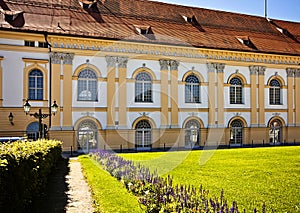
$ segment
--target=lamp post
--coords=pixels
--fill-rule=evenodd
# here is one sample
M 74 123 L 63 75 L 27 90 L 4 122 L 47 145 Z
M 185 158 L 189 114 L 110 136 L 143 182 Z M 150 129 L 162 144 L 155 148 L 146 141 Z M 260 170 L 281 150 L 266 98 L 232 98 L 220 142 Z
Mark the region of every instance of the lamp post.
M 43 138 L 43 132 L 42 123 L 42 119 L 46 118 L 52 114 L 48 113 L 50 114 L 46 114 L 42 113 L 42 109 L 40 108 L 38 112 L 32 113 L 34 114 L 29 113 L 30 111 L 31 106 L 28 101 L 27 99 L 23 106 L 24 108 L 24 112 L 28 115 L 32 116 L 39 120 L 39 139 Z M 58 109 L 58 104 L 57 106 L 56 101 L 54 101 L 54 102 L 51 106 L 51 112 L 54 116 L 55 115 Z

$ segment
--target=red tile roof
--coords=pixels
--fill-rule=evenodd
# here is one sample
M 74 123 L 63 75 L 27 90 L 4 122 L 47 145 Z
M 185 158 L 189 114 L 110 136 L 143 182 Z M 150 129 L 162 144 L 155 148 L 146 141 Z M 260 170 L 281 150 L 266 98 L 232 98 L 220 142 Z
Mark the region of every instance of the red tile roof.
M 191 7 L 169 4 L 144 0 L 111 0 L 99 1 L 90 7 L 85 9 L 81 7 L 78 0 L 0 0 L 1 11 L 24 11 L 12 20 L 6 17 L 6 19 L 0 18 L 0 29 L 13 30 L 44 32 L 67 35 L 92 37 L 106 39 L 131 40 L 150 43 L 159 43 L 185 45 L 197 47 L 271 53 L 296 55 L 300 55 L 300 23 L 280 20 L 274 20 L 270 21 L 262 17 Z M 136 26 L 149 26 L 153 35 L 140 35 L 136 29 Z M 253 45 L 244 45 L 236 37 L 247 37 Z M 185 21 L 183 16 L 193 18 L 191 23 Z M 284 29 L 283 34 L 277 29 Z

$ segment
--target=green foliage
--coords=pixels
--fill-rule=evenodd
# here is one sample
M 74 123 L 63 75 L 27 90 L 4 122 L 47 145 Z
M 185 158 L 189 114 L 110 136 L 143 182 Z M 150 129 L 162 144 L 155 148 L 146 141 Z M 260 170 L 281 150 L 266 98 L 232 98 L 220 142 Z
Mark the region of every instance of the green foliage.
M 47 178 L 50 173 L 52 168 L 58 161 L 61 157 L 62 148 L 61 147 L 62 143 L 58 141 L 41 140 L 36 142 L 18 141 L 11 143 L 5 143 L 0 145 L 0 212 L 20 212 L 26 208 L 31 203 L 33 198 L 39 194 L 47 182 Z
M 224 190 L 226 198 L 229 202 L 236 200 L 240 209 L 245 209 L 249 212 L 253 212 L 253 207 L 259 207 L 265 204 L 266 212 L 272 212 L 271 208 L 276 212 L 300 212 L 300 202 L 299 198 L 300 190 L 300 147 L 294 146 L 292 147 L 280 147 L 264 148 L 242 149 L 216 150 L 196 151 L 188 152 L 144 153 L 124 154 L 120 155 L 125 158 L 146 166 L 164 177 L 169 175 L 173 177 L 174 184 L 182 184 L 198 186 L 202 184 L 205 189 L 208 189 L 210 194 L 218 197 L 221 190 Z
M 123 187 L 122 183 L 113 177 L 107 172 L 103 170 L 101 166 L 94 160 L 86 156 L 80 156 L 79 159 L 83 168 L 83 171 L 88 183 L 91 188 L 96 209 L 95 212 L 108 213 L 114 212 L 115 213 L 120 213 L 124 212 L 133 213 L 143 212 L 137 198 L 131 194 L 127 192 L 126 188 Z
M 158 213 L 162 212 L 169 213 L 173 212 L 182 213 L 202 212 L 203 213 L 214 212 L 226 213 L 224 212 L 239 213 L 238 207 L 235 201 L 230 207 L 224 199 L 223 192 L 221 194 L 220 199 L 216 198 L 208 198 L 208 191 L 203 190 L 201 186 L 198 191 L 194 186 L 188 185 L 173 185 L 171 176 L 164 178 L 160 177 L 156 174 L 151 173 L 147 167 L 136 165 L 131 160 L 125 160 L 121 157 L 111 152 L 101 150 L 98 152 L 91 155 L 100 165 L 114 177 L 121 181 L 127 189 L 129 191 L 139 198 L 140 202 L 145 205 L 147 213 Z

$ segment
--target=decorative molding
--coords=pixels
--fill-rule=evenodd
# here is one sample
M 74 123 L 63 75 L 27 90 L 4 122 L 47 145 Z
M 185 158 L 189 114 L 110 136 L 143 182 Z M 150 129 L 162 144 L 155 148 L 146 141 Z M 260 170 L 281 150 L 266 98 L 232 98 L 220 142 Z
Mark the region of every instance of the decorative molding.
M 127 68 L 128 58 L 129 57 L 118 57 L 117 60 L 119 68 Z
M 249 67 L 250 71 L 250 74 L 253 75 L 257 73 L 259 74 L 257 75 L 264 75 L 266 70 L 266 67 L 264 66 L 251 66 Z
M 140 112 L 138 113 L 142 116 L 148 116 L 150 114 L 145 112 L 140 113 Z
M 213 63 L 207 63 L 207 66 L 208 72 L 215 72 L 215 69 Z
M 161 69 L 162 70 L 168 70 L 169 61 L 168 60 L 160 59 L 159 61 Z
M 223 73 L 225 68 L 225 64 L 223 63 L 207 63 L 208 72 L 214 72 L 216 71 L 218 73 Z
M 250 73 L 250 75 L 256 75 L 257 74 L 257 70 L 256 66 L 251 66 L 249 67 Z
M 215 65 L 214 65 L 217 72 L 218 73 L 223 73 L 225 68 L 225 64 L 223 63 L 215 63 Z
M 297 69 L 295 68 L 288 68 L 286 69 L 287 75 L 287 77 L 294 77 L 295 73 Z
M 54 64 L 61 64 L 62 56 L 62 54 L 57 52 L 52 52 L 50 53 L 51 63 Z
M 29 63 L 34 64 L 47 64 L 49 62 L 48 59 L 41 59 L 27 58 L 22 58 L 22 60 L 26 63 L 27 63 L 31 64 Z
M 243 114 L 239 112 L 235 112 L 237 113 L 233 113 L 235 117 L 236 116 L 241 116 Z
M 76 50 L 80 49 L 82 50 L 97 51 L 115 53 L 121 53 L 147 55 L 163 56 L 168 57 L 180 57 L 198 59 L 239 62 L 256 63 L 272 64 L 281 65 L 294 65 L 298 66 L 300 64 L 300 60 L 299 56 L 277 55 L 256 53 L 252 52 L 242 52 L 226 50 L 216 50 L 188 47 L 167 46 L 156 44 L 144 44 L 124 41 L 120 42 L 89 39 L 91 40 L 80 38 L 66 38 L 55 36 L 53 36 L 50 43 L 53 44 L 53 48 L 72 49 Z
M 171 60 L 169 61 L 170 65 L 170 69 L 173 70 L 178 70 L 178 68 L 179 64 L 181 63 L 175 60 Z
M 74 58 L 74 54 L 72 53 L 65 53 L 67 54 L 62 54 L 63 64 L 69 65 L 73 65 L 72 64 Z
M 81 115 L 84 116 L 90 116 L 91 117 L 95 116 L 95 113 L 93 112 L 82 112 Z
M 190 116 L 197 117 L 199 116 L 199 113 L 193 112 L 187 114 Z
M 116 64 L 118 60 L 118 57 L 114 56 L 105 56 L 107 64 L 107 67 L 115 67 Z
M 300 78 L 300 69 L 296 69 L 295 72 L 295 76 L 296 78 Z

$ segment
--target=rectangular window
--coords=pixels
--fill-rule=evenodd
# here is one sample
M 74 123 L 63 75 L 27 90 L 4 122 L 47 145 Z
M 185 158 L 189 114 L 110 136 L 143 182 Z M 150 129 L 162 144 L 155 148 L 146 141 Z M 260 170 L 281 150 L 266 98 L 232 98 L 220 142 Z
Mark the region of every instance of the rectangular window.
M 25 39 L 24 44 L 24 46 L 28 46 L 33 47 L 35 46 L 35 41 L 26 41 Z
M 231 86 L 230 89 L 230 104 L 240 104 L 244 103 L 242 101 L 242 88 L 240 87 Z
M 135 100 L 137 102 L 142 102 L 142 83 L 136 83 L 135 86 L 135 95 L 136 93 Z
M 191 85 L 186 85 L 185 88 L 185 102 L 187 103 L 191 103 L 192 101 L 192 100 Z
M 281 98 L 280 93 L 280 88 L 270 88 L 270 95 L 269 93 L 270 103 L 272 105 L 280 105 L 281 103 L 280 96 Z
M 145 83 L 144 86 L 145 87 L 144 90 L 144 100 L 142 101 L 147 102 L 152 102 L 152 87 L 151 83 Z
M 45 42 L 38 42 L 38 47 L 43 48 L 48 48 L 48 44 Z

